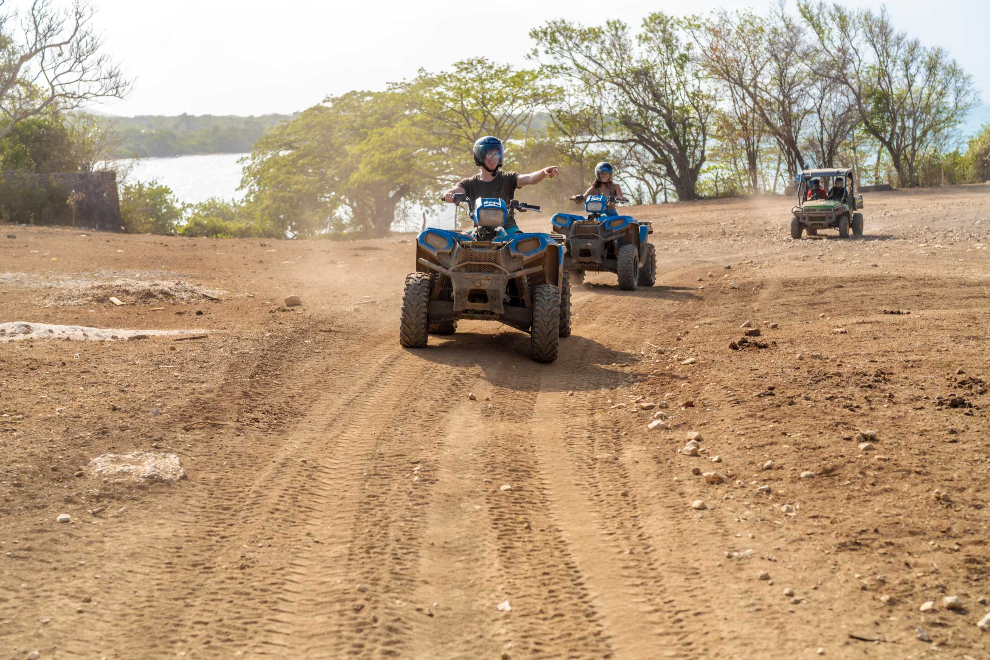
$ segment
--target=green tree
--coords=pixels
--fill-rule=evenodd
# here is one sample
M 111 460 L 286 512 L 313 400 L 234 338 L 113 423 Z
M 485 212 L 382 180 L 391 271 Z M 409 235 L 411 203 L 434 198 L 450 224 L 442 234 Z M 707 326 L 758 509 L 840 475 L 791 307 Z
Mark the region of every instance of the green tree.
M 563 132 L 573 137 L 610 146 L 614 150 L 636 148 L 648 157 L 640 160 L 655 180 L 669 180 L 680 200 L 696 200 L 698 179 L 705 162 L 710 119 L 716 107 L 716 99 L 704 83 L 697 67 L 692 45 L 681 38 L 686 23 L 658 11 L 644 19 L 641 31 L 634 37 L 623 21 L 611 20 L 601 27 L 585 27 L 565 21 L 552 21 L 530 33 L 537 44 L 535 55 L 549 65 L 551 73 L 565 81 L 568 88 L 555 105 L 554 117 Z
M 125 231 L 133 233 L 153 233 L 160 234 L 173 233 L 181 222 L 183 215 L 183 207 L 170 188 L 154 180 L 149 182 L 141 182 L 120 185 L 120 209 L 124 224 Z
M 403 199 L 423 199 L 436 177 L 432 156 L 414 125 L 406 93 L 398 89 L 385 92 L 354 92 L 331 98 L 272 130 L 256 143 L 246 162 L 242 186 L 247 192 L 248 205 L 263 230 L 303 237 L 332 232 L 361 236 L 385 236 L 394 220 L 396 207 Z
M 806 23 L 814 31 L 820 47 L 831 53 L 833 65 L 820 73 L 843 87 L 852 99 L 860 124 L 886 150 L 897 173 L 899 186 L 919 185 L 919 167 L 923 159 L 959 125 L 979 100 L 971 78 L 943 48 L 929 48 L 895 29 L 886 6 L 877 14 L 869 10 L 852 10 L 837 4 L 802 0 L 798 5 Z

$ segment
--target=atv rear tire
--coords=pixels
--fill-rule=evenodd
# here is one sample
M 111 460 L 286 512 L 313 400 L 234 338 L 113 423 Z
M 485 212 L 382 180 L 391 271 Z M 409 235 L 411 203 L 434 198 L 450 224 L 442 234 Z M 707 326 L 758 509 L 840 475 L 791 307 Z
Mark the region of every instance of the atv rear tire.
M 442 321 L 438 323 L 431 323 L 429 330 L 430 334 L 441 335 L 450 335 L 456 333 L 457 324 L 457 320 L 448 320 L 446 321 Z
M 621 247 L 618 253 L 617 264 L 617 270 L 619 289 L 631 291 L 636 290 L 639 276 L 638 257 L 636 246 L 629 244 Z
M 863 235 L 863 224 L 864 222 L 863 215 L 859 213 L 855 213 L 852 218 L 852 231 L 855 236 L 860 237 Z
M 846 215 L 839 218 L 839 224 L 838 229 L 840 238 L 848 238 L 849 234 L 849 219 Z
M 802 230 L 802 225 L 797 218 L 793 218 L 791 222 L 790 229 L 791 238 L 797 240 L 801 238 Z
M 560 294 L 558 288 L 551 284 L 543 284 L 535 287 L 533 293 L 533 319 L 531 333 L 531 356 L 533 360 L 546 363 L 554 361 L 557 357 L 559 342 L 560 314 Z
M 559 314 L 559 338 L 568 337 L 571 333 L 571 287 L 569 273 L 565 271 L 563 275 L 562 286 L 560 293 Z
M 433 284 L 431 274 L 417 272 L 407 275 L 405 286 L 400 317 L 400 344 L 405 347 L 414 348 L 424 347 L 428 344 L 429 320 L 428 316 L 429 306 L 429 300 Z
M 656 252 L 654 244 L 647 244 L 646 249 L 646 256 L 644 266 L 639 270 L 638 286 L 651 287 L 655 284 L 657 264 L 656 263 Z

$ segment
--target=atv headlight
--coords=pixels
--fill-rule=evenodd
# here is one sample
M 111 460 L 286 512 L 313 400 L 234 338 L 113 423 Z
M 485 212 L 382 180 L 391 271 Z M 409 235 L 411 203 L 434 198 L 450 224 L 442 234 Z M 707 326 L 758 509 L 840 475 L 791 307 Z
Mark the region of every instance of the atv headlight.
M 431 232 L 426 235 L 424 239 L 427 244 L 437 250 L 442 250 L 447 248 L 451 242 L 449 238 L 436 233 Z
M 603 213 L 607 207 L 604 198 L 597 196 L 592 196 L 586 203 L 586 212 L 591 213 Z
M 485 227 L 499 227 L 503 225 L 505 216 L 504 210 L 497 208 L 482 208 L 477 211 L 478 224 Z
M 514 245 L 514 249 L 520 253 L 527 254 L 540 248 L 542 243 L 538 238 L 533 237 L 517 241 Z

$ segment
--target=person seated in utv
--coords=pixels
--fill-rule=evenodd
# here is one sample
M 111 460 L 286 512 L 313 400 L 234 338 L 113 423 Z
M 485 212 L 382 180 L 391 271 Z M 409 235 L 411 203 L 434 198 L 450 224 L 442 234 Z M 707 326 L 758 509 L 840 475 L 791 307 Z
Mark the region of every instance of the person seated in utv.
M 486 136 L 476 141 L 472 150 L 475 164 L 482 168 L 477 175 L 464 179 L 444 194 L 444 202 L 453 203 L 455 194 L 465 194 L 472 202 L 479 198 L 501 198 L 508 204 L 513 200 L 516 189 L 539 183 L 547 177 L 556 177 L 558 166 L 550 166 L 529 174 L 520 175 L 514 172 L 505 172 L 500 169 L 503 163 L 504 149 L 500 140 L 493 136 Z M 510 209 L 504 228 L 507 235 L 520 233 L 512 210 Z
M 623 196 L 620 186 L 613 181 L 614 175 L 614 167 L 609 163 L 605 162 L 601 162 L 596 165 L 595 172 L 596 180 L 583 195 L 577 195 L 570 198 L 571 200 L 580 205 L 584 202 L 586 198 L 592 195 L 602 195 L 614 197 L 616 201 L 626 202 L 627 201 Z M 615 207 L 615 203 L 611 201 L 606 208 L 606 215 L 614 217 L 618 215 Z
M 834 201 L 843 202 L 845 194 L 845 181 L 844 177 L 837 177 L 832 187 L 829 192 L 827 199 Z
M 819 179 L 811 179 L 806 196 L 807 201 L 826 199 L 826 192 L 822 186 Z

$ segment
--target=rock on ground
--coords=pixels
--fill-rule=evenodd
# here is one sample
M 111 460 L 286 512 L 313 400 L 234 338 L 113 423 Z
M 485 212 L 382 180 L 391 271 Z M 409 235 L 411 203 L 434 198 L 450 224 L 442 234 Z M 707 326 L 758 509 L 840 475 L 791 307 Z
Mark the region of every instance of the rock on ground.
M 185 471 L 181 466 L 179 456 L 172 454 L 139 451 L 128 454 L 105 454 L 91 460 L 89 466 L 89 470 L 93 476 L 116 478 L 124 480 L 143 481 L 159 481 L 167 483 L 173 483 L 186 477 Z

